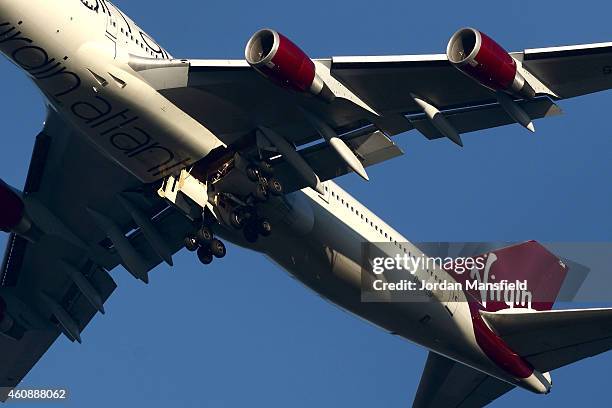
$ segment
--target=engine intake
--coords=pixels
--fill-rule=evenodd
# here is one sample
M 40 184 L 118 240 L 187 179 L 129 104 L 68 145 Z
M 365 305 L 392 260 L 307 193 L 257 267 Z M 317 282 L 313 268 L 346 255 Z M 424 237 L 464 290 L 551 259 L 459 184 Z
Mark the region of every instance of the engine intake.
M 504 91 L 523 98 L 530 99 L 535 96 L 535 92 L 518 70 L 517 63 L 511 55 L 496 42 L 484 33 L 472 28 L 463 28 L 456 32 L 451 38 L 448 44 L 447 51 L 448 60 L 458 69 L 489 89 L 496 91 Z
M 299 92 L 307 92 L 329 101 L 333 100 L 334 95 L 324 82 L 316 73 L 316 68 L 314 63 L 301 49 L 285 36 L 272 29 L 262 29 L 254 34 L 248 42 L 245 51 L 245 58 L 252 67 L 266 77 L 281 86 Z

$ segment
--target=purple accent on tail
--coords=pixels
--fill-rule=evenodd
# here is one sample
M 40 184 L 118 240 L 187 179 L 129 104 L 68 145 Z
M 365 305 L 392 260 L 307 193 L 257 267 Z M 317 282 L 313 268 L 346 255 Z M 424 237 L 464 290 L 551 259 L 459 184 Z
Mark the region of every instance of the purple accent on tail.
M 480 290 L 474 289 L 466 290 L 476 341 L 483 352 L 498 366 L 516 378 L 529 378 L 535 369 L 524 359 L 516 353 L 485 323 L 480 314 L 481 310 L 494 312 L 510 308 L 531 308 L 537 310 L 551 310 L 567 273 L 567 268 L 558 258 L 537 242 L 530 241 L 498 250 L 482 256 L 486 261 L 484 269 L 474 269 L 468 274 L 460 275 L 458 279 L 465 285 L 468 280 L 484 283 L 500 282 L 504 280 L 511 282 L 526 281 L 528 287 L 524 290 Z
M 516 378 L 522 379 L 527 378 L 533 374 L 534 370 L 533 366 L 516 353 L 496 334 L 492 332 L 481 316 L 478 307 L 473 303 L 469 303 L 474 332 L 477 343 L 483 352 L 499 367 Z
M 524 243 L 497 250 L 481 256 L 485 261 L 484 269 L 475 269 L 456 278 L 466 286 L 466 282 L 493 283 L 499 283 L 505 280 L 511 283 L 526 282 L 526 288 L 513 290 L 471 289 L 466 290 L 468 298 L 480 304 L 480 308 L 490 312 L 493 312 L 509 308 L 530 308 L 536 310 L 551 310 L 567 274 L 567 267 L 557 257 L 536 241 L 530 241 Z

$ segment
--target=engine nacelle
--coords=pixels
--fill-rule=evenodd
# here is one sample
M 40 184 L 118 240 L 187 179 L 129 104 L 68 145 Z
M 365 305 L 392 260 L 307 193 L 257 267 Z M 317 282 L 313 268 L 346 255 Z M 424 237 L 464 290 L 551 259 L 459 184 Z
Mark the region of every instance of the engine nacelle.
M 321 97 L 328 102 L 334 99 L 334 95 L 324 82 L 316 73 L 316 68 L 314 62 L 296 45 L 286 37 L 274 30 L 268 29 L 262 29 L 254 34 L 248 42 L 245 51 L 245 58 L 252 67 L 266 77 L 281 86 L 299 92 L 309 93 Z
M 4 181 L 0 180 L 0 209 L 0 230 L 7 232 L 13 231 L 20 226 L 25 217 L 25 206 L 22 200 Z
M 516 62 L 512 56 L 497 43 L 485 34 L 473 28 L 463 28 L 456 32 L 449 41 L 447 49 L 447 57 L 454 66 L 484 86 L 495 91 L 504 91 L 523 98 L 530 99 L 535 96 L 535 92 L 518 70 Z
M 16 234 L 34 243 L 39 240 L 43 233 L 32 221 L 27 213 L 25 204 L 21 197 L 10 187 L 6 183 L 0 179 L 0 231 L 11 232 Z

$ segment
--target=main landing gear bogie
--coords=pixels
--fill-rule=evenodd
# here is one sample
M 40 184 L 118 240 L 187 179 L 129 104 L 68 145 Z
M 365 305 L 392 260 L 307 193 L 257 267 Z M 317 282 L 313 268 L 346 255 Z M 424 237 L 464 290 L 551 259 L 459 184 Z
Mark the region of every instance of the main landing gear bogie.
M 259 236 L 267 237 L 271 235 L 272 231 L 272 224 L 265 218 L 257 216 L 255 209 L 240 208 L 233 211 L 230 215 L 230 223 L 235 229 L 242 230 L 245 240 L 250 243 L 254 243 L 258 240 Z
M 284 189 L 282 183 L 274 177 L 272 165 L 266 161 L 261 161 L 256 164 L 252 163 L 247 166 L 245 172 L 248 179 L 252 182 L 258 184 L 253 195 L 258 202 L 265 202 L 269 199 L 270 195 L 277 196 L 282 196 L 284 193 Z
M 258 218 L 248 221 L 243 230 L 243 234 L 248 243 L 256 243 L 260 236 L 267 237 L 271 235 L 272 231 L 272 225 L 267 219 L 263 218 Z
M 212 231 L 208 225 L 202 225 L 195 233 L 187 235 L 184 242 L 186 249 L 191 252 L 196 252 L 197 255 L 202 264 L 207 265 L 211 263 L 216 258 L 223 258 L 227 252 L 226 248 L 223 242 L 215 237 Z

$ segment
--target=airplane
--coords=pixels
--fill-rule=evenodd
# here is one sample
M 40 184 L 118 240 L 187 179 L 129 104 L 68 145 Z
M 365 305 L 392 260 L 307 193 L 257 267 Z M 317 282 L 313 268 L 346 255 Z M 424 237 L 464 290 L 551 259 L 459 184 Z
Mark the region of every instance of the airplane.
M 510 53 L 483 32 L 473 28 L 460 29 L 451 37 L 445 54 L 310 59 L 295 43 L 274 29 L 260 29 L 247 42 L 244 60 L 177 59 L 108 0 L 57 0 L 51 5 L 41 0 L 2 0 L 0 7 L 0 51 L 30 77 L 46 98 L 47 120 L 36 140 L 24 189 L 18 190 L 0 181 L 0 229 L 11 234 L 0 273 L 0 399 L 5 400 L 60 335 L 80 344 L 84 329 L 95 315 L 105 313 L 104 304 L 117 287 L 109 272 L 120 266 L 143 283 L 149 283 L 149 271 L 161 263 L 173 265 L 173 255 L 184 248 L 195 253 L 204 265 L 226 256 L 225 241 L 262 253 L 308 287 L 346 311 L 430 350 L 413 407 L 482 407 L 516 387 L 541 395 L 552 391 L 551 371 L 612 348 L 612 309 L 552 310 L 556 298 L 569 267 L 538 242 L 531 241 L 483 253 L 487 265 L 471 273 L 511 281 L 523 278 L 536 283 L 529 290 L 529 302 L 509 303 L 476 290 L 429 290 L 427 301 L 393 302 L 390 291 L 378 292 L 375 301 L 364 301 L 364 285 L 372 275 L 363 261 L 364 244 L 380 248 L 389 255 L 419 256 L 422 251 L 333 182 L 335 178 L 353 172 L 368 181 L 367 168 L 403 154 L 392 138 L 414 130 L 429 139 L 445 138 L 461 147 L 466 133 L 517 123 L 534 132 L 534 120 L 561 114 L 557 101 L 612 88 L 612 43 L 534 49 Z M 466 282 L 467 277 L 445 267 L 421 267 L 408 277 L 418 284 Z

